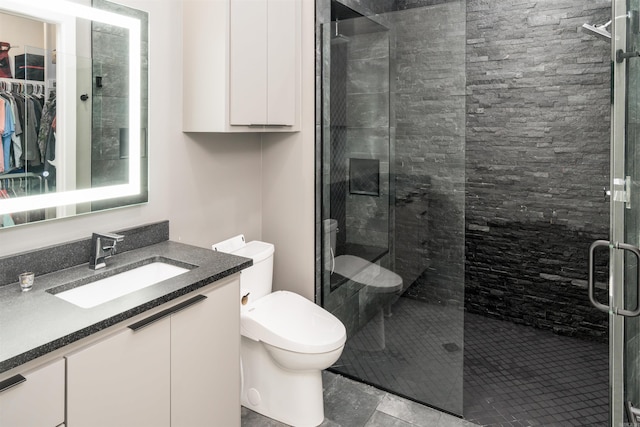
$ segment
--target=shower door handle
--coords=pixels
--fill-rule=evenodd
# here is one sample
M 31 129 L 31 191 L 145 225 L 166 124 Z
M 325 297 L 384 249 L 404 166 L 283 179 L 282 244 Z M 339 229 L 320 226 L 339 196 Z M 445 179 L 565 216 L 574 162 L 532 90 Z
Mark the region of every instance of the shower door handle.
M 595 272 L 594 274 L 595 264 L 594 262 L 595 256 L 594 254 L 597 247 L 605 247 L 609 248 L 611 242 L 602 240 L 598 240 L 593 242 L 589 250 L 589 257 L 588 266 L 589 270 L 588 281 L 588 295 L 591 302 L 593 306 L 600 310 L 605 312 L 609 312 L 610 307 L 597 301 L 594 296 L 595 278 Z
M 590 245 L 589 256 L 588 296 L 591 302 L 597 309 L 606 312 L 610 312 L 629 317 L 635 317 L 640 316 L 640 249 L 633 245 L 622 243 L 613 243 L 609 241 L 597 240 Z M 627 310 L 623 308 L 612 307 L 601 303 L 596 300 L 594 295 L 595 281 L 595 276 L 594 272 L 595 266 L 594 260 L 595 258 L 594 253 L 597 247 L 604 247 L 622 250 L 632 252 L 636 258 L 636 284 L 638 288 L 636 295 L 636 305 L 635 310 Z
M 620 49 L 619 48 L 616 52 L 616 61 L 617 63 L 621 63 L 626 59 L 634 58 L 636 57 L 640 57 L 640 52 L 636 51 L 624 52 L 624 50 Z

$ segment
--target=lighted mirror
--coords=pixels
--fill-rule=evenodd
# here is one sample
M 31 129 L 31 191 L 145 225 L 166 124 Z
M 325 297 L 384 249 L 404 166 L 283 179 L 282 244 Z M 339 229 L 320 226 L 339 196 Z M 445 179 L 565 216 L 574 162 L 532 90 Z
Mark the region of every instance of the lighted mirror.
M 146 13 L 103 0 L 94 0 L 92 5 L 60 0 L 0 0 L 0 133 L 2 140 L 0 162 L 0 228 L 147 202 L 147 28 L 148 18 Z

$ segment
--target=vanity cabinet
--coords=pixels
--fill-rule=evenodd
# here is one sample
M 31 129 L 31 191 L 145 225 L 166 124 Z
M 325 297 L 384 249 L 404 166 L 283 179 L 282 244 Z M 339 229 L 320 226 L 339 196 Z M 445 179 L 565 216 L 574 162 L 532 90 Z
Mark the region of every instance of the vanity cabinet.
M 7 387 L 11 384 L 16 384 L 0 392 L 0 426 L 22 427 L 43 426 L 55 427 L 61 425 L 65 420 L 65 364 L 63 359 L 59 359 L 25 373 L 16 375 L 3 382 Z
M 231 281 L 222 280 L 198 291 L 176 304 L 129 324 L 125 328 L 67 356 L 67 427 L 102 426 L 160 427 L 223 426 L 232 426 L 240 424 L 239 319 L 239 280 L 235 278 Z
M 94 427 L 111 426 L 169 427 L 170 407 L 170 374 L 168 368 L 170 361 L 170 319 L 166 318 L 138 331 L 134 331 L 128 328 L 67 356 L 67 425 L 71 427 L 94 426 Z
M 184 69 L 183 94 L 183 131 L 188 132 L 283 132 L 298 131 L 300 126 L 301 16 L 301 0 L 203 0 L 183 2 L 183 57 Z
M 208 298 L 171 316 L 171 427 L 212 426 L 235 426 L 240 424 L 240 306 L 239 301 L 240 291 L 238 278 L 233 284 L 200 293 Z

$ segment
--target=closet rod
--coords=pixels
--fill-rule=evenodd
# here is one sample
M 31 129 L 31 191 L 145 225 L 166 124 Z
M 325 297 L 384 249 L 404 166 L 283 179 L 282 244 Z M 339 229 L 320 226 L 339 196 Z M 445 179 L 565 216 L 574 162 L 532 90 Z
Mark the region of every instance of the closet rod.
M 38 80 L 30 80 L 20 79 L 10 78 L 6 78 L 2 77 L 4 78 L 0 78 L 0 82 L 14 83 L 23 84 L 29 84 L 36 85 L 45 86 L 45 82 Z

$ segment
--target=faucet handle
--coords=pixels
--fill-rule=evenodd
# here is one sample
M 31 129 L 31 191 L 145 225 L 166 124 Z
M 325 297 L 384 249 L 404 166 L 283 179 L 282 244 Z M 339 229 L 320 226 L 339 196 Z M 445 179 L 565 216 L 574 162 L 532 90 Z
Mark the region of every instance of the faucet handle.
M 96 270 L 106 266 L 105 259 L 116 254 L 116 243 L 123 241 L 125 236 L 113 233 L 92 233 L 91 248 L 89 263 L 89 268 Z M 109 247 L 103 243 L 102 239 L 111 240 L 111 244 Z
M 124 240 L 124 236 L 122 235 L 111 233 L 104 233 L 99 236 L 107 239 L 112 240 L 111 246 L 105 246 L 102 248 L 106 251 L 107 250 L 110 252 L 107 254 L 105 254 L 107 258 L 116 254 L 116 246 L 117 242 L 121 242 Z
M 120 242 L 124 240 L 125 236 L 113 233 L 93 233 L 94 235 L 112 240 L 115 242 Z

